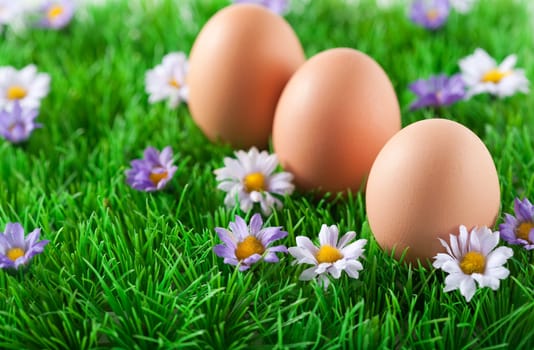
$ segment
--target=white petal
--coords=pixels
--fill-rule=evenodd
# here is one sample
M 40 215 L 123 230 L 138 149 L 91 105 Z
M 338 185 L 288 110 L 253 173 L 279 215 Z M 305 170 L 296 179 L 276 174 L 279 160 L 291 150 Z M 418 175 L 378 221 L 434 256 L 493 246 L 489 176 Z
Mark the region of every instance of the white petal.
M 513 256 L 513 251 L 511 248 L 507 247 L 501 246 L 489 254 L 488 254 L 486 262 L 486 268 L 492 268 L 496 267 L 501 266 L 511 257 Z
M 367 242 L 367 240 L 365 239 L 360 239 L 355 242 L 354 242 L 342 249 L 341 250 L 342 255 L 347 258 L 354 258 L 356 259 L 360 257 L 364 250 L 363 248 Z
M 359 261 L 355 260 L 350 260 L 346 262 L 345 271 L 349 276 L 350 277 L 355 279 L 359 278 L 359 271 L 363 270 L 363 266 L 362 265 Z
M 337 244 L 337 248 L 339 249 L 343 249 L 346 245 L 356 237 L 356 233 L 353 231 L 349 231 L 342 236 Z
M 469 302 L 472 298 L 476 290 L 476 286 L 474 280 L 471 278 L 465 278 L 460 284 L 460 290 L 461 294 L 465 297 L 467 302 Z
M 455 260 L 451 260 L 449 261 L 444 263 L 441 268 L 444 271 L 448 273 L 462 273 L 462 271 L 459 265 L 459 262 Z
M 514 54 L 507 56 L 499 66 L 499 71 L 501 71 L 503 72 L 512 70 L 515 65 L 517 61 L 517 56 Z
M 506 279 L 509 276 L 510 272 L 507 268 L 500 266 L 499 267 L 495 267 L 493 268 L 487 269 L 486 274 L 502 280 L 502 279 Z
M 448 275 L 445 280 L 445 286 L 444 291 L 447 292 L 454 290 L 459 289 L 461 284 L 464 280 L 469 278 L 469 277 L 462 273 L 453 273 L 449 275 Z
M 320 245 L 322 246 L 325 245 L 329 245 L 333 247 L 337 247 L 338 233 L 338 228 L 334 225 L 333 225 L 329 227 L 325 224 L 323 224 L 320 231 L 319 236 Z
M 481 274 L 475 273 L 471 275 L 474 280 L 476 280 L 481 288 L 485 287 L 489 287 L 494 290 L 498 289 L 500 283 L 499 279 L 496 278 L 492 276 L 486 276 Z
M 300 274 L 299 279 L 300 280 L 310 280 L 316 277 L 317 275 L 316 271 L 315 273 L 316 267 L 312 267 L 305 270 Z

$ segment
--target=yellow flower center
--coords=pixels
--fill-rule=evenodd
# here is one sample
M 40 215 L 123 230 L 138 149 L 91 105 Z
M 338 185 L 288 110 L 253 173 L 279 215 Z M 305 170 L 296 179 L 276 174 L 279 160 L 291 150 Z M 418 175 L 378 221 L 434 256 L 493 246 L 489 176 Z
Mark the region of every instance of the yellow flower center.
M 173 79 L 169 81 L 169 85 L 170 85 L 175 88 L 180 88 L 181 85 L 173 78 Z
M 48 10 L 47 15 L 48 19 L 51 21 L 52 21 L 62 14 L 64 12 L 64 8 L 62 6 L 58 5 L 54 5 Z
M 10 100 L 16 100 L 23 99 L 27 94 L 27 90 L 22 87 L 17 85 L 13 85 L 7 89 L 7 98 Z
M 485 257 L 480 252 L 472 251 L 464 255 L 460 263 L 460 267 L 462 271 L 466 274 L 479 273 L 483 273 L 485 270 Z
M 517 237 L 527 241 L 531 241 L 529 239 L 529 235 L 530 231 L 534 228 L 534 222 L 523 222 L 517 227 L 516 232 Z
M 265 249 L 261 242 L 254 236 L 247 236 L 242 242 L 238 243 L 235 252 L 237 259 L 241 261 L 255 254 L 263 254 L 265 251 Z
M 511 74 L 511 71 L 508 71 L 502 72 L 497 69 L 492 69 L 484 74 L 482 78 L 482 82 L 485 82 L 498 83 L 505 77 Z
M 428 20 L 432 21 L 436 20 L 439 16 L 439 12 L 435 9 L 430 9 L 426 12 L 426 16 Z
M 320 248 L 316 255 L 316 258 L 319 264 L 322 263 L 333 263 L 342 258 L 343 258 L 343 256 L 340 251 L 336 248 L 327 244 L 325 244 Z
M 151 172 L 151 175 L 150 173 L 149 178 L 156 187 L 160 181 L 167 178 L 169 172 L 165 171 L 160 173 Z
M 263 174 L 259 172 L 255 172 L 257 173 L 252 173 L 245 176 L 244 181 L 245 190 L 248 192 L 256 191 L 260 192 L 266 190 L 265 182 L 265 178 Z
M 23 256 L 24 256 L 25 253 L 23 249 L 21 248 L 16 247 L 8 250 L 6 256 L 11 260 L 14 262 L 15 261 L 19 258 Z

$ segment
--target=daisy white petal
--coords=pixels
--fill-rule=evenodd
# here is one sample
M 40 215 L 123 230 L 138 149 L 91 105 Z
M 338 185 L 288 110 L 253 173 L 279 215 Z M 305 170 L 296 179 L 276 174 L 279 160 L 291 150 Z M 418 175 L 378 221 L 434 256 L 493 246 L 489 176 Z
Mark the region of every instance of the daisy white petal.
M 38 73 L 36 65 L 31 64 L 18 71 L 12 67 L 0 67 L 0 109 L 4 109 L 11 110 L 16 102 L 20 103 L 21 107 L 27 109 L 39 109 L 41 100 L 49 94 L 50 76 L 45 73 Z
M 316 271 L 315 273 L 316 267 L 313 267 L 311 268 L 306 269 L 300 274 L 299 279 L 302 280 L 310 280 L 314 279 L 317 275 Z
M 273 195 L 290 195 L 293 191 L 295 187 L 291 183 L 292 175 L 284 172 L 274 174 L 275 169 L 278 165 L 278 161 L 276 155 L 270 155 L 265 151 L 259 152 L 257 148 L 253 147 L 247 152 L 240 150 L 235 152 L 236 159 L 227 157 L 223 160 L 225 167 L 217 169 L 214 172 L 216 179 L 219 183 L 218 188 L 227 192 L 224 202 L 227 207 L 233 207 L 236 203 L 236 199 L 240 204 L 240 208 L 246 212 L 250 211 L 253 207 L 254 203 L 258 203 L 264 215 L 270 215 L 273 210 L 277 210 L 283 207 L 282 202 Z
M 352 231 L 347 233 L 338 241 L 339 231 L 336 225 L 329 226 L 322 224 L 319 236 L 319 245 L 315 246 L 308 237 L 302 236 L 297 236 L 296 239 L 297 246 L 288 248 L 288 252 L 295 258 L 297 264 L 306 264 L 314 266 L 303 271 L 300 278 L 302 280 L 309 280 L 317 278 L 318 283 L 326 289 L 329 284 L 328 274 L 337 280 L 345 270 L 350 278 L 359 278 L 359 272 L 363 267 L 358 259 L 364 251 L 363 247 L 367 241 L 362 239 L 347 245 L 349 242 L 348 238 L 353 239 L 355 236 Z
M 183 101 L 187 102 L 186 98 L 187 96 L 186 76 L 188 68 L 187 56 L 182 52 L 173 52 L 164 56 L 161 64 L 146 72 L 145 77 L 145 89 L 149 96 L 149 103 L 155 103 L 167 99 L 170 107 L 175 108 Z
M 460 235 L 458 241 L 456 236 L 451 235 L 450 239 L 451 245 L 459 244 L 451 250 L 443 240 L 447 253 L 438 253 L 434 258 L 433 266 L 441 269 L 449 274 L 445 280 L 445 284 L 444 291 L 447 292 L 458 289 L 468 302 L 469 302 L 475 293 L 477 287 L 475 281 L 480 288 L 489 287 L 495 290 L 499 288 L 500 280 L 508 278 L 509 272 L 503 265 L 513 255 L 513 251 L 507 247 L 501 247 L 497 248 L 499 232 L 492 232 L 489 228 L 485 227 L 474 228 L 469 233 L 463 224 L 460 228 Z
M 488 93 L 496 96 L 500 98 L 504 97 L 511 96 L 518 92 L 527 93 L 529 90 L 529 82 L 523 70 L 514 68 L 517 59 L 516 55 L 510 55 L 498 66 L 496 61 L 483 50 L 478 47 L 473 54 L 464 58 L 459 61 L 462 77 L 467 87 L 467 97 L 482 93 Z
M 469 302 L 472 298 L 476 290 L 476 287 L 474 279 L 470 278 L 465 278 L 460 284 L 459 289 L 461 294 L 465 297 L 467 302 Z

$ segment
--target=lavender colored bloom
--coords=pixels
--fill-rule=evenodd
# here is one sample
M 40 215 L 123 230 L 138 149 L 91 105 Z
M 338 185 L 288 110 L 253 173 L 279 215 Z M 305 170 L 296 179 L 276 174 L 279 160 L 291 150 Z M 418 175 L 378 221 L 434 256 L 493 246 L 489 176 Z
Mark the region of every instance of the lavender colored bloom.
M 257 4 L 265 7 L 277 14 L 281 15 L 285 13 L 288 7 L 288 4 L 289 0 L 234 0 L 234 3 L 244 3 Z
M 421 79 L 416 81 L 409 86 L 409 89 L 419 97 L 410 107 L 411 110 L 419 109 L 425 107 L 432 106 L 434 107 L 450 105 L 459 100 L 463 99 L 465 96 L 465 84 L 460 74 L 454 75 L 450 78 L 443 74 L 431 77 L 427 80 Z
M 21 266 L 27 265 L 34 256 L 43 252 L 44 248 L 49 242 L 48 240 L 43 240 L 39 241 L 40 233 L 39 227 L 24 237 L 24 230 L 20 223 L 8 223 L 5 228 L 5 232 L 0 234 L 0 268 L 7 269 L 17 269 Z
M 278 262 L 280 258 L 274 253 L 287 253 L 287 249 L 284 245 L 280 245 L 272 247 L 270 245 L 275 241 L 286 237 L 288 233 L 281 230 L 281 227 L 270 227 L 262 228 L 263 223 L 261 214 L 257 213 L 252 216 L 249 227 L 241 217 L 236 215 L 235 222 L 231 222 L 229 225 L 230 230 L 218 227 L 214 228 L 223 243 L 214 247 L 214 251 L 217 256 L 224 258 L 224 263 L 236 266 L 239 266 L 239 270 L 242 271 L 249 269 L 251 265 L 262 259 L 267 262 L 272 263 Z
M 433 30 L 437 29 L 444 25 L 448 17 L 450 9 L 450 5 L 449 0 L 414 0 L 410 10 L 410 19 L 415 23 L 425 28 Z
M 501 238 L 511 244 L 519 244 L 523 245 L 525 249 L 530 250 L 534 249 L 534 205 L 526 198 L 522 201 L 516 198 L 514 202 L 514 208 L 515 216 L 509 214 L 505 214 L 505 222 L 499 226 Z
M 36 128 L 41 127 L 41 124 L 35 123 L 34 121 L 38 114 L 38 111 L 34 109 L 23 109 L 18 101 L 15 102 L 11 111 L 6 110 L 0 111 L 0 136 L 4 137 L 8 141 L 14 143 L 19 143 L 28 139 L 30 135 Z
M 165 187 L 168 182 L 173 176 L 177 169 L 173 164 L 172 156 L 173 156 L 171 147 L 168 146 L 163 149 L 161 153 L 153 147 L 149 147 L 144 150 L 144 159 L 136 159 L 131 162 L 132 169 L 126 170 L 127 182 L 132 188 L 140 191 L 144 191 L 148 192 L 160 190 Z
M 75 9 L 75 5 L 73 0 L 48 0 L 42 7 L 40 11 L 42 18 L 41 17 L 40 26 L 53 29 L 59 29 L 63 28 L 69 24 L 73 17 Z

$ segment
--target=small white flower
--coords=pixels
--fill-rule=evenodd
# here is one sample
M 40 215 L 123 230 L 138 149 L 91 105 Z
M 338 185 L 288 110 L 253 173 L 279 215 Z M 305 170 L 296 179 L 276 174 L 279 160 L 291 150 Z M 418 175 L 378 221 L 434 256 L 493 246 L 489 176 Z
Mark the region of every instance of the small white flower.
M 286 195 L 292 194 L 294 186 L 291 182 L 293 179 L 293 175 L 287 172 L 273 173 L 278 165 L 278 160 L 275 154 L 269 155 L 267 151 L 259 152 L 257 148 L 253 147 L 248 152 L 242 151 L 235 151 L 236 159 L 224 157 L 224 167 L 214 171 L 217 181 L 219 181 L 218 188 L 228 193 L 224 200 L 225 205 L 230 208 L 236 204 L 236 199 L 240 204 L 241 211 L 247 212 L 252 209 L 254 203 L 260 203 L 262 212 L 266 215 L 269 215 L 273 209 L 279 209 L 283 206 L 280 200 L 271 194 Z
M 492 232 L 488 227 L 475 228 L 469 233 L 465 226 L 461 225 L 459 237 L 455 235 L 450 234 L 450 245 L 440 238 L 441 244 L 446 248 L 447 254 L 439 253 L 435 256 L 433 266 L 441 269 L 449 274 L 446 278 L 444 291 L 447 292 L 458 289 L 469 303 L 476 290 L 475 280 L 480 287 L 489 287 L 494 290 L 497 290 L 500 284 L 500 280 L 507 278 L 509 274 L 509 270 L 502 266 L 513 254 L 512 249 L 507 247 L 499 247 L 495 249 L 499 242 L 499 232 Z
M 327 290 L 330 281 L 327 275 L 329 274 L 336 279 L 340 278 L 342 271 L 345 271 L 349 277 L 357 279 L 363 267 L 358 259 L 364 251 L 363 247 L 367 244 L 367 239 L 360 239 L 352 243 L 347 244 L 357 236 L 354 231 L 347 232 L 338 242 L 339 231 L 337 225 L 328 226 L 323 223 L 319 235 L 319 247 L 315 246 L 308 237 L 302 236 L 297 236 L 296 239 L 297 246 L 288 248 L 289 253 L 297 259 L 296 264 L 312 264 L 314 266 L 303 271 L 298 279 L 303 280 L 310 280 L 317 277 L 321 285 Z
M 525 93 L 529 92 L 529 82 L 523 69 L 514 69 L 517 59 L 516 55 L 508 55 L 500 65 L 482 49 L 477 48 L 473 54 L 464 58 L 459 61 L 462 77 L 468 89 L 466 98 L 470 98 L 471 96 L 482 93 L 489 93 L 497 96 L 501 98 L 513 95 L 518 91 Z
M 40 105 L 41 100 L 48 95 L 50 87 L 50 76 L 45 73 L 38 73 L 35 65 L 32 64 L 25 67 L 19 71 L 12 67 L 0 67 L 0 109 L 6 109 L 11 110 L 15 101 L 19 101 L 20 105 L 24 108 L 31 109 L 38 109 Z
M 476 0 L 450 0 L 450 4 L 453 9 L 460 13 L 466 13 L 470 11 L 474 4 Z
M 20 1 L 8 0 L 0 0 L 0 25 L 6 25 L 10 24 L 21 15 L 24 9 Z
M 162 62 L 163 63 L 146 72 L 145 79 L 145 87 L 146 91 L 149 95 L 149 102 L 153 103 L 168 99 L 169 106 L 173 108 L 177 107 L 181 101 L 187 102 L 188 96 L 188 90 L 185 82 L 188 66 L 186 55 L 182 52 L 175 52 L 165 55 Z

